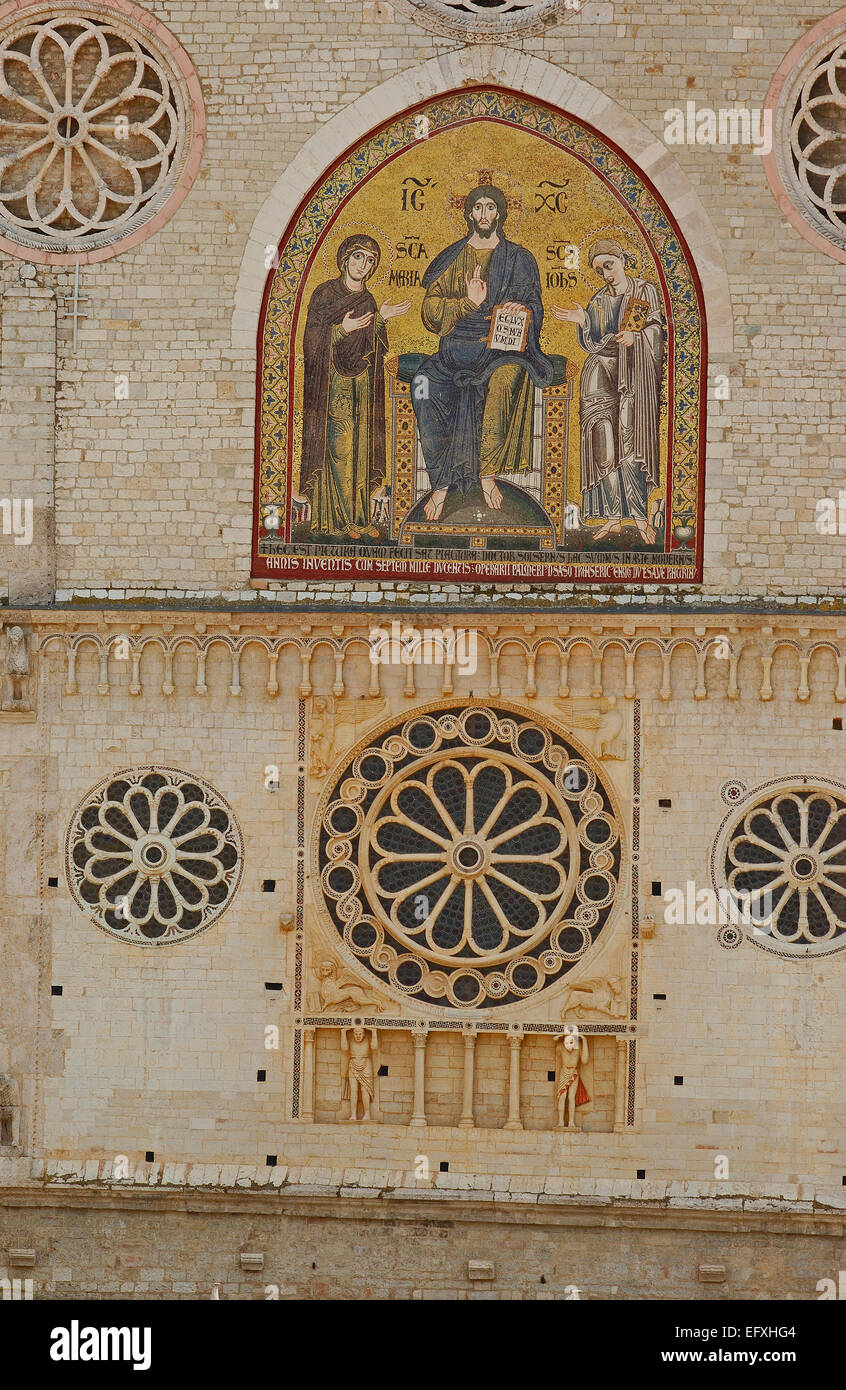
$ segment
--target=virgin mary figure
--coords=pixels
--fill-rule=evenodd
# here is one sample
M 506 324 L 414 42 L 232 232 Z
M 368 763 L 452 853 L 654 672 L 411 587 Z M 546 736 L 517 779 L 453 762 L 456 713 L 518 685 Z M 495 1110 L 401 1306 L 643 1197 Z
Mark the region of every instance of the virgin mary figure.
M 366 282 L 379 266 L 380 246 L 372 236 L 358 234 L 344 238 L 337 251 L 338 278 L 320 284 L 310 298 L 303 343 L 304 390 L 302 454 L 298 488 L 293 497 L 293 521 L 312 521 L 312 531 L 339 541 L 380 537 L 379 523 L 387 520 L 384 356 L 388 345 L 385 321 L 408 310 L 409 303 L 393 304 L 387 299 L 379 310 Z

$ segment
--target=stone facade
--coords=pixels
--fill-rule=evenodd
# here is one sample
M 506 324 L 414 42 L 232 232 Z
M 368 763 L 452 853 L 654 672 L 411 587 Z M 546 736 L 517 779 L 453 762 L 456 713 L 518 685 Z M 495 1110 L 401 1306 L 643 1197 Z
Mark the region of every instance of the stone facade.
M 598 3 L 481 43 L 414 20 L 414 4 L 200 6 L 179 0 L 155 6 L 155 23 L 196 71 L 208 129 L 190 189 L 148 235 L 96 263 L 38 265 L 2 253 L 2 480 L 9 498 L 32 498 L 32 544 L 17 544 L 5 525 L 2 759 L 3 972 L 0 976 L 0 1071 L 9 1082 L 0 1159 L 0 1277 L 10 1250 L 33 1247 L 42 1295 L 206 1297 L 216 1281 L 226 1297 L 523 1297 L 808 1297 L 843 1264 L 843 955 L 838 934 L 799 947 L 699 912 L 697 894 L 723 888 L 728 867 L 713 847 L 776 786 L 846 800 L 840 757 L 846 685 L 841 536 L 819 530 L 817 503 L 838 493 L 843 426 L 842 355 L 846 310 L 840 266 L 786 222 L 753 150 L 664 143 L 665 110 L 685 105 L 761 107 L 778 66 L 811 21 L 793 1 L 665 7 Z M 250 580 L 256 346 L 267 253 L 313 181 L 358 137 L 420 100 L 476 81 L 532 94 L 587 120 L 639 163 L 680 224 L 701 275 L 710 333 L 705 562 L 702 586 L 515 586 Z M 342 934 L 350 887 L 326 892 L 329 789 L 363 776 L 354 756 L 414 720 L 491 708 L 565 743 L 607 797 L 617 859 L 590 862 L 613 877 L 612 906 L 584 955 L 518 995 L 431 999 Z M 121 940 L 122 920 L 96 920 L 92 846 L 69 830 L 104 781 L 162 769 L 208 785 L 230 811 L 240 839 L 238 878 L 218 915 L 182 940 Z M 473 634 L 473 662 L 373 663 L 371 628 L 394 620 Z M 572 1026 L 589 1047 L 580 1071 L 590 1096 L 573 1130 L 559 1128 L 560 1037 Z M 170 854 L 168 835 L 143 824 L 126 853 Z M 351 1123 L 344 1082 L 373 1090 L 371 1120 Z M 129 885 L 130 914 L 168 916 L 164 900 Z M 351 1070 L 349 1043 L 357 1019 L 379 1047 Z M 238 1254 L 263 1249 L 264 1272 L 245 1275 Z M 471 1279 L 468 1261 L 493 1262 L 494 1279 Z M 681 920 L 667 910 L 673 891 L 685 898 Z M 429 962 L 449 974 L 436 942 Z M 374 861 L 355 849 L 365 879 Z

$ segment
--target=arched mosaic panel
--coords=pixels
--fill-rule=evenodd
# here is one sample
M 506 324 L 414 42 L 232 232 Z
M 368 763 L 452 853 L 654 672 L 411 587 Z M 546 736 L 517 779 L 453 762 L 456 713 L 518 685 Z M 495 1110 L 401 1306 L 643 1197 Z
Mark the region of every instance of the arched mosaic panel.
M 619 893 L 624 826 L 613 793 L 590 755 L 541 718 L 498 704 L 482 706 L 442 705 L 424 707 L 406 719 L 386 726 L 351 754 L 324 794 L 315 823 L 313 854 L 324 912 L 346 948 L 383 982 L 422 1001 L 454 1008 L 507 1005 L 531 997 L 561 978 L 589 953 L 609 920 Z
M 429 99 L 369 134 L 322 176 L 266 258 L 270 268 L 260 323 L 253 575 L 484 580 L 689 582 L 701 578 L 706 350 L 704 313 L 697 272 L 669 208 L 628 157 L 589 125 L 528 95 L 482 85 Z

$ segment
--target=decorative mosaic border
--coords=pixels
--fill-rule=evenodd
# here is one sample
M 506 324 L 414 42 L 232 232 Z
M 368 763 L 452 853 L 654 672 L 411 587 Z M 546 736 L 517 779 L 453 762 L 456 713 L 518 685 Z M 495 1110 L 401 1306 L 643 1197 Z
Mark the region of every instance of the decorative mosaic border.
M 706 384 L 706 325 L 701 283 L 676 223 L 660 195 L 617 146 L 587 124 L 533 97 L 485 84 L 430 98 L 374 131 L 340 157 L 301 203 L 278 245 L 278 267 L 268 275 L 258 330 L 259 379 L 256 409 L 256 462 L 252 575 L 260 580 L 318 573 L 360 578 L 430 574 L 433 579 L 472 578 L 512 583 L 522 577 L 551 583 L 578 579 L 602 582 L 700 582 L 702 577 Z M 287 482 L 293 446 L 293 350 L 303 281 L 325 234 L 354 191 L 388 160 L 419 143 L 419 115 L 425 111 L 428 136 L 483 118 L 531 131 L 590 166 L 633 216 L 655 254 L 668 314 L 668 396 L 669 430 L 667 535 L 671 535 L 674 515 L 693 513 L 697 546 L 690 563 L 651 563 L 648 554 L 632 564 L 594 551 L 554 559 L 498 565 L 475 556 L 423 560 L 394 555 L 387 564 L 368 554 L 345 556 L 326 551 L 314 556 L 299 547 L 260 538 L 260 505 L 276 505 L 287 519 Z

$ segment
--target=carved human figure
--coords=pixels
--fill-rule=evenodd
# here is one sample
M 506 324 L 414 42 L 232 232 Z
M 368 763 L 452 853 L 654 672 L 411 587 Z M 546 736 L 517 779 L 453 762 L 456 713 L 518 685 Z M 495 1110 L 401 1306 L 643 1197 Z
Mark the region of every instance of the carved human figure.
M 589 1103 L 590 1097 L 580 1076 L 580 1069 L 588 1062 L 588 1046 L 586 1038 L 574 1028 L 556 1037 L 556 1069 L 557 1077 L 556 1088 L 557 1122 L 559 1128 L 576 1129 L 576 1107 Z M 569 1123 L 564 1119 L 569 1107 Z
M 16 1147 L 19 1139 L 20 1097 L 18 1084 L 15 1078 L 3 1071 L 0 1071 L 0 1145 Z
M 29 659 L 24 631 L 20 626 L 15 625 L 7 628 L 6 664 L 3 699 L 3 709 L 8 711 L 28 709 L 27 689 L 30 670 Z
M 362 702 L 361 698 L 333 696 L 313 696 L 309 723 L 310 731 L 310 769 L 313 777 L 323 777 L 328 773 L 339 750 L 349 748 L 356 740 L 356 729 L 362 718 Z M 366 702 L 365 719 L 375 718 L 385 710 L 387 703 L 384 697 L 374 697 Z
M 342 1100 L 349 1100 L 349 1120 L 358 1121 L 358 1106 L 360 1095 L 362 1107 L 361 1121 L 368 1121 L 371 1117 L 371 1107 L 375 1091 L 375 1077 L 378 1066 L 378 1037 L 376 1029 L 367 1030 L 359 1024 L 350 1029 L 341 1029 L 341 1045 L 342 1069 L 345 1074 Z
M 319 777 L 327 773 L 332 762 L 334 738 L 334 723 L 331 697 L 317 696 L 312 699 L 310 725 L 310 764 L 312 774 Z
M 346 1009 L 366 1009 L 371 1012 L 381 1012 L 384 1006 L 371 995 L 351 977 L 339 972 L 336 962 L 328 957 L 315 964 L 314 971 L 317 983 L 314 999 L 318 1011 L 323 1012 Z

